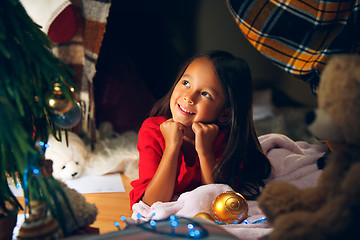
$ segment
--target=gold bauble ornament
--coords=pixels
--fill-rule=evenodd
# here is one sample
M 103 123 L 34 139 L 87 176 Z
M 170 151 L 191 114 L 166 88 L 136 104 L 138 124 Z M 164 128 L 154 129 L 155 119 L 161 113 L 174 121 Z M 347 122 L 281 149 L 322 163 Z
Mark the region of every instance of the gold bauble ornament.
M 46 99 L 49 109 L 52 113 L 57 114 L 65 113 L 69 111 L 72 107 L 72 101 L 65 96 L 61 87 L 61 84 L 56 82 L 53 87 L 53 88 L 49 94 L 47 94 Z
M 62 85 L 56 82 L 53 87 L 52 91 L 48 94 L 46 99 L 49 111 L 49 115 L 53 121 L 55 125 L 61 128 L 71 128 L 75 126 L 80 122 L 81 118 L 81 109 L 78 103 L 66 97 L 62 89 Z M 74 98 L 74 88 L 69 89 L 73 98 Z
M 201 212 L 197 214 L 193 217 L 196 218 L 207 220 L 213 222 L 214 222 L 214 221 L 210 214 L 205 212 Z
M 240 223 L 247 218 L 248 212 L 248 205 L 246 199 L 240 194 L 234 191 L 229 191 L 222 193 L 216 197 L 212 203 L 211 208 L 211 215 L 215 222 L 223 224 L 236 224 Z

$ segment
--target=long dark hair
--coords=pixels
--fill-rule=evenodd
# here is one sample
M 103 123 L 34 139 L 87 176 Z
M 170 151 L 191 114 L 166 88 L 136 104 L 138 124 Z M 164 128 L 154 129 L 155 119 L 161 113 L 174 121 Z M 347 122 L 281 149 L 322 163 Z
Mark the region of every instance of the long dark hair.
M 214 170 L 213 175 L 214 182 L 227 184 L 232 187 L 235 191 L 242 193 L 244 197 L 250 200 L 255 199 L 260 193 L 261 189 L 264 185 L 264 180 L 270 176 L 272 167 L 268 159 L 264 153 L 258 140 L 255 130 L 253 120 L 252 100 L 253 96 L 252 80 L 250 70 L 248 65 L 242 58 L 237 58 L 228 52 L 216 50 L 202 53 L 191 58 L 181 68 L 174 84 L 168 93 L 155 104 L 150 114 L 152 116 L 163 116 L 171 119 L 170 102 L 171 95 L 176 85 L 191 62 L 199 58 L 207 58 L 212 61 L 214 67 L 222 86 L 226 99 L 225 108 L 232 108 L 232 117 L 226 123 L 221 123 L 221 127 L 226 127 L 229 129 L 228 136 L 228 144 L 221 158 L 218 162 Z

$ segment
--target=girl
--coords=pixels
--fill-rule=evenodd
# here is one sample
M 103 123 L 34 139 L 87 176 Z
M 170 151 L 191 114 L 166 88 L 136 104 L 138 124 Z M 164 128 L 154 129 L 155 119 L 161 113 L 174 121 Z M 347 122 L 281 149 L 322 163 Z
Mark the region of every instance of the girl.
M 156 201 L 167 202 L 172 200 L 183 192 L 190 191 L 203 184 L 220 183 L 228 184 L 236 191 L 242 193 L 246 199 L 255 199 L 260 193 L 260 187 L 264 186 L 263 180 L 269 177 L 271 170 L 271 164 L 263 152 L 256 136 L 252 116 L 252 82 L 249 68 L 245 61 L 223 51 L 212 51 L 201 54 L 190 59 L 183 67 L 169 93 L 156 103 L 151 113 L 151 117 L 145 120 L 138 134 L 139 166 L 139 179 L 132 182 L 133 189 L 130 193 L 130 200 L 131 206 L 141 200 L 150 206 Z

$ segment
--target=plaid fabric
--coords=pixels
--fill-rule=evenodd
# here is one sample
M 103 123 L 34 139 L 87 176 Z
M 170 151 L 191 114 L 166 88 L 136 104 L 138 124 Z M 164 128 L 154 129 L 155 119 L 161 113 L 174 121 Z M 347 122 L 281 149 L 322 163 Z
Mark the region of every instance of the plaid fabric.
M 315 93 L 319 81 L 319 76 L 330 56 L 343 53 L 359 53 L 360 49 L 360 0 L 347 1 L 342 0 L 257 0 L 227 0 L 229 9 L 240 29 L 245 36 L 255 48 L 281 68 L 299 78 L 309 83 Z
M 96 71 L 96 65 L 98 56 L 106 28 L 107 19 L 112 0 L 71 0 L 77 14 L 78 28 L 74 38 L 67 42 L 55 45 L 53 52 L 64 62 L 72 68 L 75 74 L 73 80 L 80 92 L 80 100 L 83 114 L 80 128 L 80 130 L 91 136 L 91 141 L 95 143 L 95 107 L 93 89 L 93 81 Z

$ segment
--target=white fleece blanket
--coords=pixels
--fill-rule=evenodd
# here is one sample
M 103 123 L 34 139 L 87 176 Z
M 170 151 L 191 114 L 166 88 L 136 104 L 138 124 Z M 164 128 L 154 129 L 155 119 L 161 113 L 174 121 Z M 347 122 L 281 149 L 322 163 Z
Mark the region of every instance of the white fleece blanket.
M 324 155 L 327 150 L 326 146 L 310 144 L 302 141 L 295 142 L 286 136 L 281 134 L 268 134 L 259 137 L 259 140 L 273 167 L 272 177 L 266 181 L 267 184 L 272 182 L 281 181 L 285 181 L 293 184 L 302 189 L 316 186 L 318 177 L 321 173 L 316 164 L 317 160 Z M 157 220 L 166 219 L 171 215 L 190 218 L 194 217 L 197 213 L 204 212 L 210 213 L 210 207 L 212 202 L 220 193 L 233 190 L 228 185 L 220 184 L 211 184 L 198 187 L 192 191 L 181 194 L 176 201 L 164 203 L 160 202 L 156 202 L 150 207 L 141 201 L 133 205 L 133 213 L 132 218 L 137 220 L 140 213 L 143 220 L 147 221 L 151 219 Z M 265 218 L 265 216 L 259 208 L 256 201 L 248 201 L 249 211 L 248 213 L 249 217 L 241 224 L 220 225 L 237 237 L 243 240 L 250 239 L 258 239 L 268 234 L 272 229 L 270 225 L 265 221 L 257 221 Z

